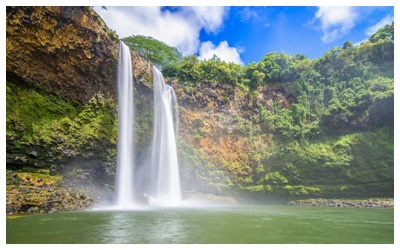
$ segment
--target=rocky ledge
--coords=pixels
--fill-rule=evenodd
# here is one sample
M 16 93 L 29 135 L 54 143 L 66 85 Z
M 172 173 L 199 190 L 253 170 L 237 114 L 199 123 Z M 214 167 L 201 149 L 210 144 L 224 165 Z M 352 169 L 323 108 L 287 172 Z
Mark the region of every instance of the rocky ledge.
M 92 207 L 94 203 L 94 199 L 88 195 L 68 189 L 64 189 L 57 187 L 53 184 L 48 184 L 40 178 L 36 180 L 28 180 L 31 178 L 21 178 L 18 174 L 11 171 L 7 171 L 6 204 L 6 211 L 7 215 L 26 213 L 52 213 L 60 211 L 65 211 L 80 210 Z
M 333 207 L 344 207 L 365 208 L 394 208 L 394 199 L 384 198 L 376 198 L 364 200 L 336 199 L 326 199 L 320 198 L 322 199 L 310 199 L 290 201 L 287 205 L 300 206 L 310 206 Z

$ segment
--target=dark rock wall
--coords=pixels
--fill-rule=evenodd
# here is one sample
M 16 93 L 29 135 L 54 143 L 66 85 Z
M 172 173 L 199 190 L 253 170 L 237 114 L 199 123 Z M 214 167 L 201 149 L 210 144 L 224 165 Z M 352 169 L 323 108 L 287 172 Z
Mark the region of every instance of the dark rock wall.
M 119 41 L 115 34 L 110 31 L 98 15 L 90 7 L 54 7 L 7 7 L 6 36 L 7 53 L 6 58 L 7 79 L 14 79 L 28 83 L 70 100 L 77 100 L 81 102 L 88 102 L 94 95 L 99 93 L 106 97 L 116 98 L 116 89 Z M 133 72 L 136 80 L 140 83 L 144 82 L 146 74 L 151 75 L 151 64 L 140 57 L 132 51 L 132 61 L 134 68 Z

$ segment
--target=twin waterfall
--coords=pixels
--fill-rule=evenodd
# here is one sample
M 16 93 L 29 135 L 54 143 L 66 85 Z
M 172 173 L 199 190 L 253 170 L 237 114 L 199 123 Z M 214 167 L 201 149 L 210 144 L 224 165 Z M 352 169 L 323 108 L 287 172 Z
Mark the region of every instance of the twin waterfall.
M 151 206 L 163 207 L 167 206 L 178 206 L 181 202 L 181 195 L 178 162 L 177 158 L 176 139 L 179 121 L 178 118 L 178 107 L 176 97 L 172 87 L 165 84 L 162 74 L 153 66 L 153 74 L 154 104 L 153 137 L 151 155 L 149 160 L 150 166 L 146 171 L 141 171 L 139 176 L 134 176 L 137 174 L 134 156 L 134 133 L 135 119 L 133 82 L 130 49 L 122 41 L 120 45 L 118 69 L 118 98 L 119 112 L 118 116 L 119 122 L 118 149 L 116 191 L 116 209 L 128 210 L 141 207 L 146 203 Z M 134 182 L 139 179 L 142 186 L 138 188 Z

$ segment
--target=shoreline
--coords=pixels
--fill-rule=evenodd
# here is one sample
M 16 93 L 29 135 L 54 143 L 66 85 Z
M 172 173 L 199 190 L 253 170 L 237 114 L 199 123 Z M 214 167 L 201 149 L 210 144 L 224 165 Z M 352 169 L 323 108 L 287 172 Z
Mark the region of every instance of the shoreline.
M 308 206 L 329 207 L 336 207 L 369 208 L 394 208 L 394 198 L 381 198 L 359 199 L 331 199 L 319 198 L 317 199 L 310 199 L 294 200 L 290 201 L 287 205 L 294 206 Z
M 11 170 L 7 170 L 6 195 L 6 216 L 13 215 L 44 213 L 52 213 L 60 211 L 67 211 L 82 210 L 94 206 L 94 200 L 91 196 L 75 190 L 62 188 L 58 187 L 55 183 L 46 182 L 41 176 L 39 182 L 30 177 L 26 178 L 22 178 L 19 173 L 15 173 Z

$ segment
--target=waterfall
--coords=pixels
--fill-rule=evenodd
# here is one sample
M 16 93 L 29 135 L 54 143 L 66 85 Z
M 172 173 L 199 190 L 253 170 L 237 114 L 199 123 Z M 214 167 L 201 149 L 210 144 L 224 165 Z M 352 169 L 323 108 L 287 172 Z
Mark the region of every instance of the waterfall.
M 178 206 L 181 202 L 181 194 L 176 142 L 179 124 L 179 117 L 177 100 L 173 88 L 165 84 L 162 74 L 153 66 L 154 103 L 153 132 L 152 150 L 148 160 L 149 165 L 146 171 L 135 171 L 134 146 L 134 125 L 135 120 L 134 99 L 132 68 L 130 50 L 128 46 L 121 42 L 120 44 L 118 68 L 118 99 L 119 111 L 118 115 L 119 123 L 117 168 L 116 189 L 116 200 L 114 208 L 122 210 L 136 209 L 143 205 L 143 198 L 146 198 L 150 206 Z
M 151 204 L 158 206 L 177 206 L 181 201 L 181 194 L 179 172 L 177 153 L 176 141 L 179 123 L 178 116 L 178 106 L 175 94 L 173 88 L 165 84 L 162 74 L 153 66 L 154 107 L 153 136 L 152 155 L 150 172 L 145 195 Z
M 116 206 L 121 209 L 129 209 L 136 206 L 134 198 L 135 194 L 134 185 L 134 132 L 133 134 L 135 113 L 134 106 L 134 95 L 133 86 L 132 67 L 130 50 L 128 46 L 121 42 L 119 51 L 118 74 L 118 100 L 119 110 L 118 115 L 119 123 L 118 146 L 117 171 L 116 188 L 117 193 L 116 202 Z

